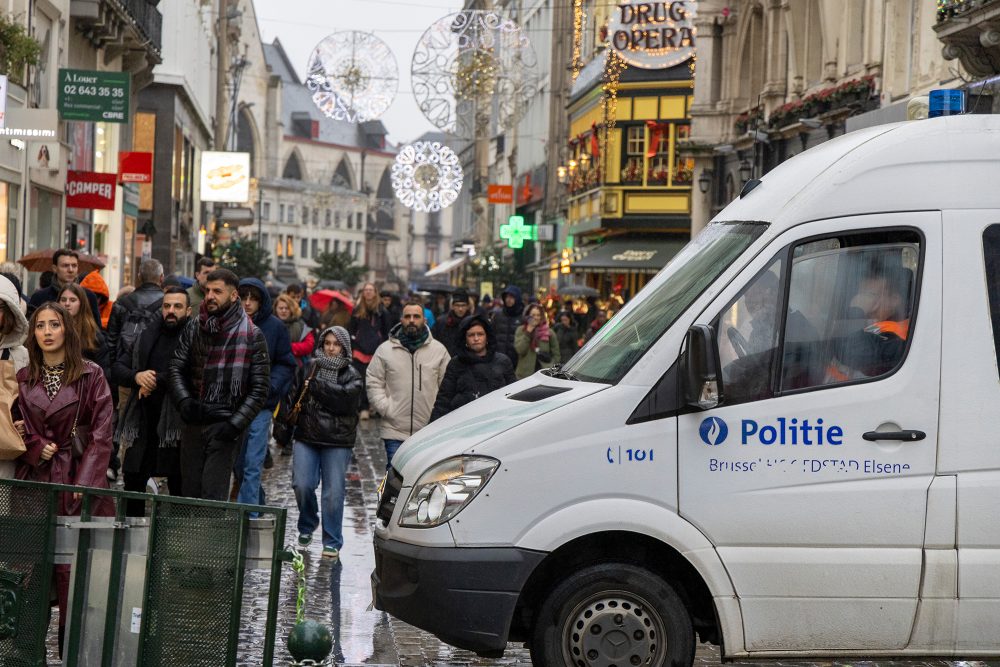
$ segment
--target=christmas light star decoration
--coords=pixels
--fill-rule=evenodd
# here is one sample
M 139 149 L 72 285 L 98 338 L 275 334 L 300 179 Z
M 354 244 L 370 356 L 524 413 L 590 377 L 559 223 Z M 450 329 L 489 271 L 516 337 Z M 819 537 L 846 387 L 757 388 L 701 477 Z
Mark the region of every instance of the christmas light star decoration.
M 414 96 L 422 112 L 433 125 L 445 132 L 470 139 L 480 134 L 480 130 L 494 122 L 499 131 L 511 128 L 520 120 L 526 108 L 525 100 L 537 87 L 537 59 L 527 35 L 516 22 L 494 11 L 480 10 L 465 10 L 445 17 L 431 25 L 419 40 L 411 62 L 411 78 Z
M 305 83 L 319 109 L 329 118 L 351 122 L 363 122 L 380 118 L 393 102 L 398 90 L 398 65 L 392 52 L 382 40 L 367 32 L 345 31 L 330 34 L 316 46 L 309 59 Z
M 463 172 L 457 154 L 449 148 L 437 142 L 416 142 L 404 147 L 398 154 L 391 171 L 392 186 L 397 197 L 404 206 L 420 212 L 436 212 L 448 207 L 456 201 L 461 190 L 463 182 Z

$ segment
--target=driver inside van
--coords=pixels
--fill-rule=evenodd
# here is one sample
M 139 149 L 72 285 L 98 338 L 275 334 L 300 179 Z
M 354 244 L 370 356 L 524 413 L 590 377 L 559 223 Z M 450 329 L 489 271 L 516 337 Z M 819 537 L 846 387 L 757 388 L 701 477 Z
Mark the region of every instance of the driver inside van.
M 865 323 L 862 329 L 849 335 L 842 341 L 837 354 L 837 360 L 828 367 L 828 381 L 833 383 L 885 374 L 895 368 L 902 359 L 909 333 L 910 319 L 909 295 L 912 282 L 912 271 L 901 267 L 881 267 L 869 271 L 861 282 L 857 293 L 851 302 L 849 312 L 853 319 L 862 319 Z

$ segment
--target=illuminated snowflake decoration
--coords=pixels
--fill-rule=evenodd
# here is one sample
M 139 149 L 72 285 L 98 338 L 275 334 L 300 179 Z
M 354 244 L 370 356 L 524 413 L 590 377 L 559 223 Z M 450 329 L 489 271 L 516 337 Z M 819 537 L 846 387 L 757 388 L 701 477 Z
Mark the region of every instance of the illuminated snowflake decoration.
M 453 150 L 437 142 L 416 142 L 404 147 L 397 156 L 391 172 L 393 190 L 400 201 L 406 207 L 422 212 L 436 212 L 448 207 L 457 200 L 463 184 L 463 173 L 458 156 Z
M 538 87 L 537 60 L 529 38 L 517 23 L 493 11 L 467 10 L 447 16 L 433 24 L 419 40 L 411 62 L 411 81 L 418 106 L 430 122 L 440 130 L 469 140 L 494 123 L 499 131 L 510 129 L 520 120 L 526 108 L 526 100 Z
M 362 122 L 376 119 L 382 116 L 392 103 L 398 91 L 398 65 L 392 52 L 384 42 L 372 34 L 355 31 L 331 33 L 314 48 L 309 60 L 305 82 L 315 104 L 327 116 L 333 119 L 351 122 Z

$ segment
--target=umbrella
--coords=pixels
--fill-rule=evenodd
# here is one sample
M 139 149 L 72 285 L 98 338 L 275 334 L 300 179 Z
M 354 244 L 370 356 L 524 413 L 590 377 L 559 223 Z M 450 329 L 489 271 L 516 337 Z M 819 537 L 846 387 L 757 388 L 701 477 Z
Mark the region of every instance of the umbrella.
M 570 285 L 558 288 L 558 294 L 563 296 L 580 297 L 596 297 L 600 295 L 599 291 L 593 288 L 583 285 Z
M 321 312 L 326 310 L 332 300 L 336 300 L 343 304 L 350 312 L 354 309 L 354 303 L 350 298 L 337 291 L 325 289 L 314 292 L 309 298 L 310 303 L 316 310 Z
M 327 279 L 319 281 L 316 285 L 317 288 L 321 290 L 342 290 L 346 291 L 348 287 L 346 283 L 339 280 Z
M 52 248 L 38 251 L 23 256 L 16 261 L 28 270 L 34 272 L 44 272 L 52 269 L 53 262 L 52 259 L 56 249 Z M 84 275 L 93 271 L 102 269 L 106 265 L 103 261 L 94 256 L 82 253 L 78 253 L 79 275 Z

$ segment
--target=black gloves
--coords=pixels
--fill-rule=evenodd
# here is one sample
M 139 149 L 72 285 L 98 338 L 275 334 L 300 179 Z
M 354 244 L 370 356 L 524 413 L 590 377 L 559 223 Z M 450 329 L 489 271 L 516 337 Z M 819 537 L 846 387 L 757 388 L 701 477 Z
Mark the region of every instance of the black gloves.
M 197 424 L 201 421 L 202 415 L 201 407 L 199 403 L 192 399 L 186 399 L 177 407 L 184 422 L 191 424 Z
M 237 429 L 228 421 L 223 421 L 206 426 L 203 430 L 204 435 L 207 440 L 212 440 L 226 442 L 235 441 L 242 433 Z

